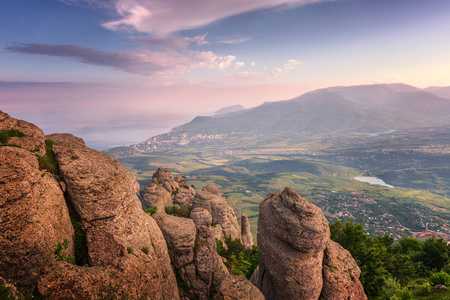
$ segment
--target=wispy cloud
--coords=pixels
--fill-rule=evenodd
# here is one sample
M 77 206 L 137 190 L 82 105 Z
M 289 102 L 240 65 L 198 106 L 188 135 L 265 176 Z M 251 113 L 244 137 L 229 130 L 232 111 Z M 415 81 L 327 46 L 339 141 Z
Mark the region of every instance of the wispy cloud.
M 131 29 L 159 36 L 167 36 L 171 33 L 188 29 L 199 28 L 216 21 L 239 14 L 262 9 L 298 6 L 319 2 L 333 1 L 335 0 L 225 0 L 192 0 L 188 1 L 184 0 L 116 0 L 112 1 L 90 0 L 59 0 L 68 4 L 80 3 L 90 3 L 97 6 L 110 4 L 119 16 L 116 20 L 114 20 L 104 23 L 103 26 L 111 30 L 127 30 Z
M 219 44 L 231 44 L 229 45 L 243 43 L 251 40 L 252 38 L 248 36 L 244 36 L 238 35 L 239 36 L 234 36 L 220 37 L 216 38 L 216 43 Z
M 241 78 L 248 78 L 246 79 L 252 78 L 256 79 L 259 78 L 263 78 L 274 77 L 287 72 L 294 70 L 299 67 L 302 63 L 298 60 L 294 59 L 290 59 L 284 63 L 282 67 L 264 71 L 259 72 L 255 71 L 244 71 L 236 73 L 230 75 L 230 77 Z M 250 66 L 254 67 L 257 63 L 251 61 Z
M 163 38 L 149 37 L 131 38 L 135 41 L 141 44 L 159 47 L 162 48 L 173 48 L 179 50 L 184 50 L 188 49 L 190 45 L 194 45 L 201 46 L 211 44 L 206 39 L 207 34 L 202 34 L 204 35 L 200 35 L 192 37 L 179 37 Z
M 277 75 L 291 71 L 297 68 L 302 63 L 298 60 L 294 59 L 289 59 L 288 61 L 284 63 L 282 68 L 276 68 L 271 71 L 271 74 L 275 76 L 277 76 Z
M 74 45 L 58 45 L 36 44 L 13 43 L 6 47 L 8 51 L 12 52 L 36 55 L 43 55 L 72 58 L 82 63 L 93 65 L 110 67 L 130 73 L 144 75 L 180 75 L 201 69 L 206 70 L 224 70 L 230 68 L 238 68 L 244 65 L 242 62 L 237 62 L 235 56 L 230 55 L 224 56 L 220 56 L 211 51 L 178 51 L 172 48 L 159 51 L 155 51 L 143 49 L 125 53 L 121 52 L 110 52 L 102 51 L 81 47 Z
M 112 1 L 98 0 L 57 0 L 59 1 L 66 4 L 71 5 L 84 6 L 88 7 L 101 8 L 106 8 L 111 7 L 111 5 Z

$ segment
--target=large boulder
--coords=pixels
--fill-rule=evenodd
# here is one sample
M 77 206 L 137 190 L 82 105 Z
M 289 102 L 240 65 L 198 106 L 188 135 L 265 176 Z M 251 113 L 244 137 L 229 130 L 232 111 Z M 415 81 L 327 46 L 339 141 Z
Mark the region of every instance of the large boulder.
M 191 209 L 193 198 L 194 200 L 195 191 L 192 187 L 186 184 L 183 176 L 177 176 L 175 179 L 173 174 L 170 169 L 164 168 L 160 168 L 152 175 L 153 183 L 165 188 L 172 198 L 173 205 L 177 205 L 180 207 L 185 206 Z
M 253 245 L 253 235 L 252 235 L 250 226 L 247 214 L 243 213 L 241 217 L 241 239 L 242 243 L 246 249 L 251 249 Z
M 67 253 L 73 255 L 73 229 L 63 193 L 58 183 L 52 175 L 46 171 L 39 169 L 38 161 L 35 154 L 31 153 L 27 150 L 13 147 L 0 147 L 0 272 L 0 276 L 16 285 L 19 289 L 33 290 L 37 283 L 42 269 L 56 259 L 53 250 L 57 243 L 63 243 L 66 238 L 69 242 L 69 248 Z
M 236 218 L 234 211 L 227 203 L 225 198 L 221 197 L 220 192 L 215 186 L 207 186 L 202 189 L 202 191 L 198 191 L 195 195 L 190 216 L 198 227 L 203 225 L 210 226 L 213 222 L 221 225 L 225 237 L 231 237 L 231 239 L 240 239 L 241 235 L 241 230 Z
M 152 215 L 160 227 L 166 240 L 168 246 L 172 264 L 176 271 L 178 277 L 183 283 L 180 287 L 181 296 L 186 297 L 194 297 L 197 299 L 209 299 L 211 291 L 213 291 L 220 285 L 221 281 L 229 275 L 227 270 L 217 252 L 215 241 L 210 228 L 202 226 L 197 229 L 191 219 L 177 217 L 165 214 Z
M 167 299 L 178 299 L 178 291 L 165 240 L 154 219 L 143 212 L 141 204 L 136 195 L 138 184 L 132 174 L 124 169 L 119 162 L 98 151 L 86 147 L 83 140 L 68 134 L 55 134 L 48 137 L 56 143 L 53 147 L 67 191 L 67 196 L 73 206 L 80 221 L 80 226 L 86 234 L 89 264 L 94 268 L 78 267 L 58 264 L 48 268 L 39 286 L 43 296 L 52 299 L 58 298 L 58 290 L 68 289 L 67 293 L 76 297 L 81 293 L 79 284 L 68 285 L 67 281 L 75 281 L 80 277 L 93 277 L 92 293 L 87 299 L 92 298 L 95 293 L 103 288 L 103 282 L 94 278 L 106 277 L 110 286 L 119 286 L 134 298 Z M 57 271 L 65 280 L 53 282 L 53 274 Z M 52 288 L 46 288 L 52 282 Z
M 323 284 L 322 293 L 320 299 L 334 299 L 338 300 L 357 299 L 365 300 L 367 297 L 364 292 L 363 287 L 359 280 L 361 272 L 355 261 L 349 252 L 337 243 L 330 240 L 326 248 L 325 247 L 323 266 Z
M 165 207 L 173 206 L 173 201 L 170 193 L 163 187 L 157 184 L 152 182 L 140 190 L 141 201 L 144 209 L 157 207 L 157 213 L 165 213 Z
M 258 222 L 258 244 L 260 251 L 260 264 L 252 279 L 260 289 L 267 299 L 322 299 L 344 299 L 345 295 L 350 296 L 360 296 L 354 299 L 366 299 L 359 280 L 359 270 L 352 257 L 331 241 L 328 223 L 319 208 L 297 194 L 292 188 L 287 188 L 280 193 L 271 193 L 260 205 L 260 216 Z
M 0 139 L 0 144 L 12 144 L 17 145 L 27 150 L 41 155 L 45 154 L 45 140 L 43 131 L 33 124 L 22 120 L 18 120 L 11 117 L 7 114 L 1 111 L 0 112 L 0 133 L 5 134 L 3 143 Z M 11 134 L 11 131 L 18 131 L 19 134 Z
M 265 299 L 263 295 L 259 289 L 253 285 L 242 275 L 232 275 L 223 280 L 217 292 L 214 296 L 214 300 L 241 300 L 245 299 L 252 300 L 263 300 Z

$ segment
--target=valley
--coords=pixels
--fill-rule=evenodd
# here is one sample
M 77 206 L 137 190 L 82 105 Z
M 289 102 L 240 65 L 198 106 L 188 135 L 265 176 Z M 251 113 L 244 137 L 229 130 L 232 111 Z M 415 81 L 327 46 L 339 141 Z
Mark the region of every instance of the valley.
M 212 117 L 198 117 L 189 123 L 175 128 L 171 132 L 154 137 L 138 145 L 114 148 L 104 152 L 115 157 L 136 175 L 142 188 L 150 182 L 153 174 L 159 167 L 170 168 L 174 173 L 187 176 L 186 182 L 198 188 L 208 185 L 217 185 L 238 216 L 242 213 L 247 213 L 255 238 L 259 206 L 268 193 L 275 192 L 289 186 L 322 209 L 330 221 L 350 219 L 363 225 L 367 233 L 374 236 L 388 233 L 396 239 L 407 236 L 422 238 L 434 235 L 450 240 L 450 125 L 441 116 L 449 113 L 450 101 L 405 85 L 377 85 L 343 88 L 331 88 L 308 93 L 292 100 L 268 103 L 255 108 Z M 353 178 L 359 176 L 370 176 L 379 178 L 395 188 L 359 182 Z M 438 109 L 426 109 L 430 100 Z M 352 105 L 351 114 L 346 109 Z

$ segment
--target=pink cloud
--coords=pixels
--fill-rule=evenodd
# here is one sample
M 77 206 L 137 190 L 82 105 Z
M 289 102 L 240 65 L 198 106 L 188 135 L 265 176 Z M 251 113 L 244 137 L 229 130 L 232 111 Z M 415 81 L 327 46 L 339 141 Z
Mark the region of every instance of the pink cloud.
M 163 48 L 173 48 L 179 50 L 186 50 L 192 44 L 200 46 L 207 45 L 211 43 L 206 40 L 207 33 L 202 35 L 191 37 L 183 37 L 161 38 L 152 37 L 138 38 L 134 38 L 134 41 L 138 42 L 141 44 L 160 47 Z
M 225 70 L 231 68 L 238 68 L 243 66 L 243 62 L 236 62 L 236 57 L 231 55 L 224 56 L 220 56 L 210 51 L 180 51 L 170 48 L 156 51 L 141 49 L 125 53 L 121 52 L 110 52 L 102 51 L 71 45 L 21 44 L 23 43 L 13 43 L 5 48 L 11 52 L 39 55 L 44 55 L 71 58 L 86 64 L 110 67 L 133 74 L 166 76 L 181 75 L 197 70 Z
M 165 36 L 177 31 L 189 29 L 198 28 L 219 20 L 242 13 L 263 9 L 284 6 L 300 6 L 318 2 L 331 1 L 334 0 L 225 0 L 192 0 L 188 1 L 182 0 L 116 0 L 114 6 L 117 13 L 120 17 L 118 19 L 104 23 L 103 26 L 111 30 L 132 29 L 140 32 L 144 32 L 159 36 Z
M 240 78 L 246 78 L 250 79 L 251 78 L 255 79 L 262 78 L 267 78 L 277 76 L 283 73 L 286 73 L 290 71 L 294 70 L 299 67 L 302 63 L 298 60 L 294 59 L 290 59 L 284 63 L 283 67 L 275 68 L 271 70 L 267 71 L 256 72 L 256 71 L 251 72 L 249 71 L 244 71 L 229 75 L 231 76 L 229 77 Z M 251 61 L 250 66 L 254 67 L 257 63 Z

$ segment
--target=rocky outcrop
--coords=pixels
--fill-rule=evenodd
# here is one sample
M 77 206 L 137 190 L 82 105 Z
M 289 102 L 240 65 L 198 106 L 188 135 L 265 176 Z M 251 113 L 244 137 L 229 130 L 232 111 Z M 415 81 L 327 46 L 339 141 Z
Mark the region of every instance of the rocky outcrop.
M 219 285 L 223 279 L 229 275 L 227 270 L 217 252 L 215 241 L 209 228 L 205 226 L 201 226 L 197 230 L 192 220 L 187 218 L 182 218 L 164 214 L 157 214 L 153 216 L 160 227 L 166 240 L 168 246 L 172 264 L 176 271 L 179 281 L 183 282 L 180 292 L 182 297 L 196 297 L 196 299 L 208 299 L 211 292 L 215 290 L 215 285 Z
M 45 153 L 45 140 L 43 131 L 33 124 L 25 121 L 12 118 L 7 114 L 1 111 L 0 112 L 0 132 L 13 131 L 13 130 L 18 131 L 20 136 L 14 136 L 6 137 L 4 144 L 12 144 L 17 145 L 29 151 L 42 155 Z
M 55 259 L 53 249 L 58 242 L 62 243 L 66 239 L 70 242 L 68 252 L 73 255 L 73 230 L 64 197 L 58 183 L 52 175 L 44 170 L 40 170 L 36 155 L 24 149 L 12 147 L 0 147 L 0 276 L 16 285 L 19 289 L 33 290 L 37 283 L 41 270 Z
M 178 299 L 178 291 L 174 274 L 172 270 L 165 240 L 154 219 L 143 212 L 142 207 L 136 195 L 138 185 L 133 175 L 124 169 L 120 163 L 102 153 L 86 147 L 83 140 L 68 134 L 57 134 L 49 136 L 55 143 L 53 149 L 60 168 L 61 176 L 65 183 L 67 189 L 66 193 L 80 220 L 80 225 L 86 234 L 89 264 L 94 268 L 89 268 L 60 264 L 53 264 L 44 273 L 39 286 L 43 296 L 56 300 L 61 290 L 74 299 L 83 294 L 82 287 L 77 281 L 81 278 L 90 282 L 89 295 L 82 299 L 95 298 L 95 294 L 103 289 L 105 283 L 113 287 L 121 287 L 116 293 L 125 293 L 133 298 L 170 299 Z M 58 281 L 54 274 L 59 274 L 57 278 L 65 278 Z
M 250 230 L 250 226 L 247 214 L 243 213 L 241 217 L 241 239 L 242 243 L 246 249 L 251 249 L 253 245 L 253 236 Z
M 143 208 L 146 209 L 156 207 L 158 208 L 156 213 L 164 213 L 166 207 L 173 206 L 173 201 L 170 193 L 163 187 L 152 182 L 146 186 L 142 189 L 140 191 L 141 200 Z
M 156 214 L 152 216 L 157 222 L 161 229 L 166 240 L 168 246 L 172 264 L 176 271 L 180 287 L 180 297 L 185 297 L 199 299 L 239 299 L 244 300 L 263 299 L 261 292 L 247 280 L 243 277 L 230 276 L 229 273 L 217 251 L 215 236 L 214 227 L 200 226 L 197 229 L 191 219 L 177 217 L 165 214 Z
M 216 300 L 224 299 L 225 300 L 240 300 L 244 299 L 253 300 L 263 300 L 265 299 L 261 292 L 253 284 L 247 284 L 250 282 L 242 275 L 236 276 L 230 276 L 223 280 L 220 286 L 218 291 L 213 299 Z
M 213 222 L 221 225 L 225 237 L 231 237 L 233 240 L 241 238 L 240 229 L 234 211 L 231 207 L 227 205 L 225 198 L 221 197 L 220 192 L 215 186 L 207 186 L 202 189 L 202 191 L 198 191 L 195 195 L 190 215 L 197 227 L 203 225 L 210 226 Z
M 338 300 L 357 299 L 367 299 L 362 286 L 358 279 L 359 279 L 361 272 L 355 261 L 349 252 L 337 243 L 330 240 L 326 248 L 325 247 L 323 266 L 323 284 L 322 293 L 320 299 L 334 299 Z
M 260 251 L 260 261 L 259 268 L 253 279 L 267 299 L 320 299 L 345 299 L 336 297 L 342 295 L 357 295 L 361 297 L 356 299 L 366 299 L 359 281 L 359 275 L 355 261 L 331 241 L 328 223 L 320 209 L 301 196 L 297 195 L 293 189 L 287 188 L 280 193 L 272 193 L 260 204 L 260 217 L 258 221 L 258 244 Z M 337 271 L 335 274 L 330 274 L 331 270 Z M 338 269 L 331 268 L 332 265 Z M 351 275 L 347 275 L 349 270 Z
M 195 191 L 192 187 L 186 184 L 183 176 L 178 176 L 175 178 L 170 169 L 164 168 L 159 168 L 153 175 L 153 183 L 165 188 L 171 197 L 173 205 L 177 205 L 180 207 L 186 206 L 187 208 L 191 208 L 193 199 L 194 199 Z

